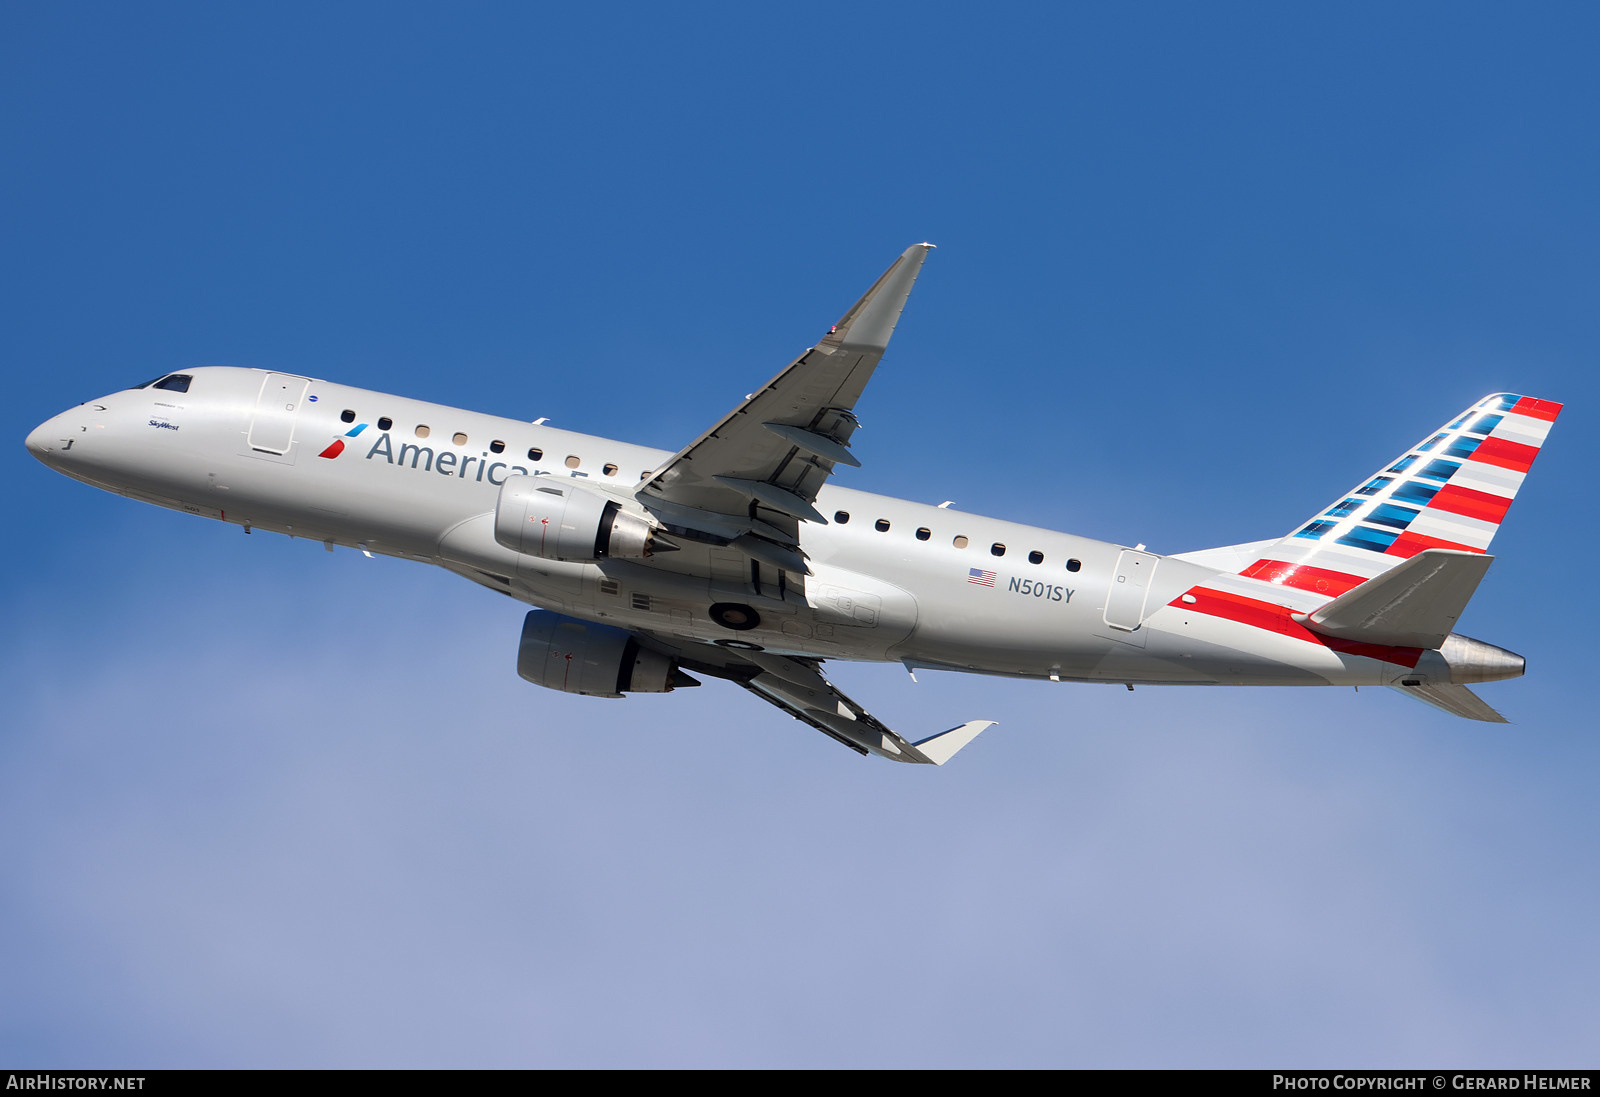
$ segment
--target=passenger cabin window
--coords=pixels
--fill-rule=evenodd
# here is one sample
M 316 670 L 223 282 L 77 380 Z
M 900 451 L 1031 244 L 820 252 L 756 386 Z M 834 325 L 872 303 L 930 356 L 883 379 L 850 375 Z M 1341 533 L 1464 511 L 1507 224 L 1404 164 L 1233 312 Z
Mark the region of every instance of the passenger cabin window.
M 460 446 L 466 445 L 468 441 L 468 435 L 463 432 L 456 432 L 452 437 L 453 444 Z
M 393 420 L 386 416 L 378 419 L 377 424 L 380 431 L 387 432 L 393 427 Z
M 430 428 L 426 425 L 418 425 L 415 429 L 415 435 L 419 438 L 428 438 L 431 432 Z
M 890 528 L 890 523 L 888 520 L 879 518 L 874 525 L 876 530 L 880 532 L 887 532 Z
M 840 510 L 835 512 L 834 517 L 835 524 L 847 524 L 851 517 L 848 512 Z
M 356 414 L 353 410 L 347 409 L 341 412 L 340 418 L 342 422 L 349 423 L 354 422 Z
M 1031 564 L 1042 564 L 1044 560 L 1044 554 L 1036 550 L 1029 552 L 1028 559 Z
M 489 448 L 492 453 L 499 454 L 504 452 L 506 443 L 501 440 L 493 440 L 490 444 Z
M 542 459 L 543 453 L 541 449 L 535 448 L 530 448 L 527 452 L 527 456 L 530 461 L 538 462 Z
M 581 463 L 581 459 L 575 455 L 569 455 L 565 461 L 565 465 L 570 469 L 576 469 L 580 467 Z
M 964 535 L 956 535 L 952 542 L 953 546 L 959 549 L 963 549 L 967 547 L 969 543 L 969 539 Z
M 1070 572 L 1078 572 L 1081 568 L 1081 562 L 1077 559 L 1069 559 L 1066 563 L 1066 570 Z
M 185 393 L 189 390 L 190 383 L 192 379 L 191 375 L 174 374 L 166 377 L 155 383 L 154 388 Z
M 618 465 L 609 463 L 603 466 L 603 474 L 609 477 L 617 475 L 618 470 Z
M 925 527 L 917 528 L 915 536 L 919 541 L 928 541 L 931 536 L 931 530 Z
M 990 550 L 993 556 L 1000 557 L 1004 556 L 1006 551 L 1006 546 L 1001 543 L 993 543 Z

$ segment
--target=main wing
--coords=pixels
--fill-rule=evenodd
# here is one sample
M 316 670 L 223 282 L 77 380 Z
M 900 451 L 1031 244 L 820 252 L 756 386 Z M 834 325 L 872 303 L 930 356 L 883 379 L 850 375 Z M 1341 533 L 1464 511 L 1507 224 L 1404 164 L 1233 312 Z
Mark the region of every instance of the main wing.
M 656 633 L 644 633 L 647 644 L 673 656 L 686 669 L 735 681 L 745 689 L 860 754 L 876 754 L 899 762 L 941 765 L 995 722 L 977 719 L 918 741 L 910 742 L 887 727 L 830 683 L 822 673 L 820 661 L 788 657 L 768 652 L 703 645 Z
M 857 424 L 853 409 L 882 356 L 931 244 L 911 245 L 821 340 L 640 484 L 635 498 L 669 527 L 708 532 L 751 559 L 800 576 L 810 574 L 798 544 L 799 521 L 827 522 L 814 506 L 820 488 L 836 464 L 860 465 L 847 448 Z

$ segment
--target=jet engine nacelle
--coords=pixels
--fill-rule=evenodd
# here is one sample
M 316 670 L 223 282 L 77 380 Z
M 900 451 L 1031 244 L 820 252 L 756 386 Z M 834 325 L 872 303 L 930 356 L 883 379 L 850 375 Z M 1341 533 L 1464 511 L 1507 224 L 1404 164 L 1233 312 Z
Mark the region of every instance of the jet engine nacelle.
M 624 511 L 618 501 L 550 476 L 508 476 L 500 490 L 495 512 L 494 533 L 497 543 L 516 552 L 554 560 L 585 561 L 611 557 L 638 558 L 652 555 L 654 527 L 643 517 Z
M 696 686 L 701 683 L 680 671 L 671 658 L 642 645 L 635 635 L 621 628 L 582 621 L 549 611 L 533 610 L 525 618 L 518 655 L 518 676 L 547 688 L 592 696 L 619 697 L 628 692 L 664 693 L 680 686 Z

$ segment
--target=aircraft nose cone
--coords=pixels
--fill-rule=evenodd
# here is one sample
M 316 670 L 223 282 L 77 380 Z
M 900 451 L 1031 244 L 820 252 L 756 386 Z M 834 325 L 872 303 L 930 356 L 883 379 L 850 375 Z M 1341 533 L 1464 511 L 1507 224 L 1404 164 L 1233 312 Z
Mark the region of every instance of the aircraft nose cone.
M 58 467 L 65 452 L 71 448 L 76 434 L 81 432 L 81 424 L 68 421 L 70 413 L 64 413 L 46 421 L 30 432 L 25 441 L 28 452 L 50 467 Z
M 27 436 L 25 443 L 28 451 L 37 458 L 43 460 L 51 448 L 50 441 L 50 429 L 52 422 L 48 421 L 36 428 Z

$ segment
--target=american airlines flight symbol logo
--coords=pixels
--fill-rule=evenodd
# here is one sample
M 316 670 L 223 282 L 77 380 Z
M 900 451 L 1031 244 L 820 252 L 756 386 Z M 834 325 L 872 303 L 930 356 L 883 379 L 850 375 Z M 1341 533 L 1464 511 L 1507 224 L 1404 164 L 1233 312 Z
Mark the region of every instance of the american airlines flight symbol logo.
M 357 436 L 367 427 L 367 423 L 358 423 L 342 437 L 337 438 L 317 456 L 324 458 L 331 459 L 338 457 L 345 449 L 345 438 L 353 438 Z

